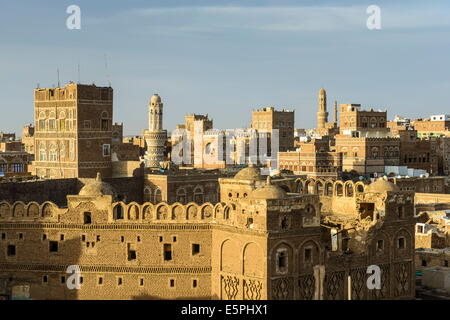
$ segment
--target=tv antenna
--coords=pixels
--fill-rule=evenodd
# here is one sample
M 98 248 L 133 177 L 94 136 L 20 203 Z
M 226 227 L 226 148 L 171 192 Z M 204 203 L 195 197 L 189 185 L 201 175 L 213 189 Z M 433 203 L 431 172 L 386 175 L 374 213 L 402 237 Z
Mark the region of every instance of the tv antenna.
M 57 82 L 59 88 L 60 86 L 60 79 L 59 68 L 57 68 Z
M 104 57 L 105 61 L 105 68 L 106 76 L 109 87 L 111 87 L 111 82 L 110 75 L 108 69 L 107 59 L 107 55 L 105 53 Z
M 78 84 L 80 84 L 80 64 L 78 60 L 77 70 L 78 78 Z

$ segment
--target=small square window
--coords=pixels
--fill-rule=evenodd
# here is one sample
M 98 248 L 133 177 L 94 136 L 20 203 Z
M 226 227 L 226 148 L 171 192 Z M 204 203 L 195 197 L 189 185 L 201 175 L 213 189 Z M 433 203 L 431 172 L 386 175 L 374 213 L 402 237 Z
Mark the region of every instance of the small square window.
M 173 287 L 171 288 L 175 287 L 175 280 L 174 279 L 170 279 L 170 287 Z
M 96 240 L 98 243 L 100 240 L 100 235 L 97 235 Z
M 427 261 L 426 260 L 422 260 L 421 263 L 422 266 L 426 267 L 427 265 Z
M 142 277 L 139 281 L 139 284 L 141 287 L 144 286 L 144 280 Z
M 82 242 L 86 241 L 86 236 L 84 235 L 81 236 L 81 241 L 84 241 Z
M 47 235 L 45 234 L 42 235 L 42 240 L 46 240 L 47 239 Z
M 48 276 L 46 275 L 45 276 L 44 275 L 42 279 L 43 283 L 48 283 Z
M 123 284 L 123 280 L 120 276 L 117 280 L 119 280 L 117 282 L 118 286 L 121 286 Z
M 192 255 L 196 255 L 200 253 L 200 244 L 192 244 Z
M 6 239 L 6 234 L 4 233 L 1 234 L 1 239 L 4 240 Z
M 65 276 L 61 276 L 60 280 L 61 282 L 61 284 L 65 284 L 66 283 L 66 279 Z
M 98 285 L 102 285 L 103 283 L 103 277 L 98 277 Z
M 141 242 L 141 240 L 140 236 L 137 236 L 137 242 Z
M 177 241 L 177 237 L 175 236 L 173 236 L 173 242 L 176 242 Z
M 136 260 L 136 251 L 134 250 L 128 250 L 128 261 Z
M 195 278 L 192 283 L 193 288 L 197 288 L 197 281 Z
M 19 233 L 18 238 L 20 239 L 18 240 L 23 240 L 23 233 Z
M 163 242 L 163 237 L 161 235 L 159 238 L 160 243 L 161 242 Z
M 49 244 L 49 252 L 58 252 L 58 242 L 56 241 L 50 241 Z
M 15 256 L 16 254 L 16 246 L 14 245 L 8 245 L 7 248 L 7 255 L 10 256 Z
M 448 260 L 444 260 L 444 264 L 443 262 L 444 267 L 448 267 L 449 265 L 449 264 Z
M 63 241 L 64 241 L 65 237 L 64 234 L 61 234 L 60 236 L 60 240 Z
M 92 217 L 90 212 L 84 212 L 83 217 L 84 224 L 91 224 L 92 222 Z
M 171 244 L 164 244 L 164 259 L 165 261 L 169 261 L 172 260 L 172 249 Z
M 82 277 L 79 278 L 79 283 L 82 284 L 84 280 L 84 278 Z

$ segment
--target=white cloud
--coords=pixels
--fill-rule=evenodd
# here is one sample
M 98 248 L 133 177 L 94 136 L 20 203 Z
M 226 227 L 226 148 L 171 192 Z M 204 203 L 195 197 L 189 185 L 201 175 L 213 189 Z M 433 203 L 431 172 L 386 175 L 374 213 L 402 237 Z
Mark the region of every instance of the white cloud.
M 198 32 L 206 32 L 223 31 L 231 29 L 287 32 L 294 31 L 362 31 L 366 30 L 366 21 L 368 17 L 365 6 L 331 7 L 307 6 L 287 7 L 283 6 L 273 7 L 218 6 L 205 6 L 203 7 L 144 8 L 133 9 L 125 13 L 123 17 L 128 23 L 134 19 L 144 28 L 150 26 L 154 28 L 164 27 L 165 31 Z M 399 6 L 381 5 L 382 28 L 386 30 L 430 28 L 450 26 L 450 13 L 438 7 L 426 8 L 405 5 Z M 145 19 L 145 24 L 140 20 Z
M 340 30 L 358 27 L 364 27 L 366 16 L 364 7 L 222 7 L 212 6 L 210 7 L 187 7 L 165 8 L 153 8 L 135 9 L 127 13 L 139 17 L 143 17 L 160 21 L 161 17 L 165 17 L 168 21 L 173 23 L 172 27 L 176 28 L 178 27 L 184 30 L 216 29 L 239 29 L 273 31 L 313 31 Z

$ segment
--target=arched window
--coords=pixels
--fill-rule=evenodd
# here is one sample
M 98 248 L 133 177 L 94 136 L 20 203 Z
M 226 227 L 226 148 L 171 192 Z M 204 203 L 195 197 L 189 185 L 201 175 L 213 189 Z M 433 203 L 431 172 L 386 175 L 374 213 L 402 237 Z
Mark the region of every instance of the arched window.
M 378 147 L 374 147 L 371 149 L 372 153 L 372 157 L 374 158 L 378 158 L 378 151 L 379 151 Z
M 318 181 L 316 183 L 315 189 L 316 187 L 316 189 L 315 193 L 319 195 L 323 195 L 323 186 L 322 182 Z
M 114 207 L 114 213 L 113 211 L 114 217 L 115 220 L 120 220 L 124 219 L 124 211 L 122 206 L 120 205 L 116 205 L 118 206 Z
M 400 249 L 405 249 L 406 247 L 406 242 L 405 237 L 398 237 L 397 240 L 397 248 Z
M 363 193 L 364 191 L 364 186 L 360 184 L 358 184 L 356 189 L 358 193 Z
M 58 161 L 57 160 L 57 149 L 56 144 L 51 144 L 49 150 L 50 148 L 49 155 L 49 161 L 54 162 Z
M 204 196 L 203 191 L 201 187 L 196 187 L 194 191 L 194 202 L 198 203 L 196 204 L 200 204 L 204 203 Z
M 48 126 L 49 131 L 55 131 L 56 129 L 56 114 L 53 112 L 51 112 L 49 118 L 49 128 Z
M 339 183 L 336 183 L 335 186 L 336 194 L 334 195 L 339 196 L 343 196 L 343 185 Z
M 45 131 L 46 129 L 46 123 L 45 119 L 46 117 L 45 112 L 41 112 L 39 113 L 38 130 L 41 131 Z
M 107 111 L 103 111 L 101 115 L 101 130 L 104 131 L 108 131 L 109 129 L 109 120 L 108 113 Z
M 183 188 L 178 188 L 176 194 L 176 202 L 181 202 L 179 203 L 185 204 L 186 202 L 186 190 Z
M 66 129 L 66 119 L 65 121 L 66 115 L 64 111 L 61 111 L 59 115 L 59 130 L 61 131 L 65 131 Z
M 223 216 L 224 220 L 228 220 L 230 217 L 230 208 L 228 207 L 226 207 L 224 211 Z
M 288 254 L 287 249 L 283 248 L 282 249 L 278 249 L 276 253 L 276 269 L 277 273 L 282 274 L 286 273 L 288 270 Z
M 162 192 L 160 188 L 158 188 L 155 190 L 154 197 L 154 203 L 156 204 L 162 201 Z
M 73 130 L 74 126 L 74 122 L 75 124 L 76 120 L 74 120 L 74 110 L 69 110 L 69 114 L 68 118 L 70 118 L 66 120 L 66 128 L 69 130 Z
M 39 148 L 39 157 L 40 161 L 47 161 L 47 155 L 46 148 L 44 143 L 40 143 Z
M 329 181 L 326 185 L 325 190 L 325 195 L 328 196 L 332 196 L 333 194 L 332 187 L 333 189 L 333 184 L 330 182 Z
M 151 200 L 151 189 L 147 187 L 145 187 L 144 190 L 144 202 L 150 202 Z
M 353 185 L 351 183 L 347 183 L 349 184 L 346 184 L 345 196 L 348 197 L 353 197 L 354 193 Z

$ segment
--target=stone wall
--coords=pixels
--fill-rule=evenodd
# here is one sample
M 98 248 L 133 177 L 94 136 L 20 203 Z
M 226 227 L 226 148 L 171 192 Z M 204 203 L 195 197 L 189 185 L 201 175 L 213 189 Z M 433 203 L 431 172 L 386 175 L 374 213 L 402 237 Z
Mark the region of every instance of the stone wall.
M 91 179 L 80 179 L 72 178 L 70 179 L 55 179 L 39 181 L 17 182 L 0 183 L 0 201 L 5 201 L 11 203 L 18 201 L 43 203 L 47 201 L 52 202 L 59 206 L 67 206 L 67 195 L 77 195 L 86 182 Z M 116 191 L 120 199 L 129 202 L 135 201 L 139 203 L 143 203 L 143 179 L 138 177 L 130 177 L 128 178 L 114 178 L 104 179 L 104 181 L 110 184 Z
M 51 201 L 60 206 L 63 206 L 67 204 L 66 195 L 78 194 L 81 187 L 77 179 L 73 178 L 74 179 L 60 179 L 40 181 L 0 183 L 0 201 L 14 202 L 17 201 L 29 202 L 34 201 L 40 203 L 47 201 Z

